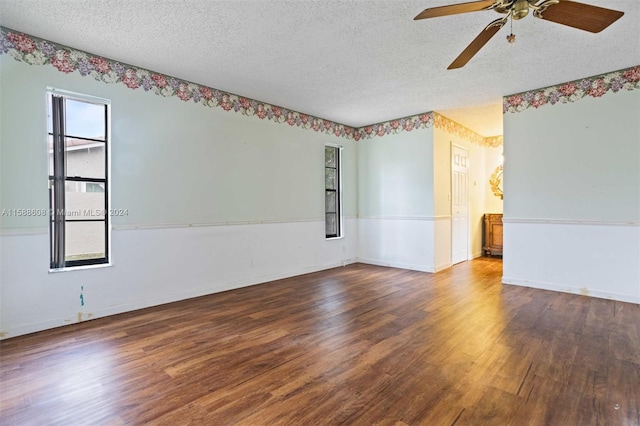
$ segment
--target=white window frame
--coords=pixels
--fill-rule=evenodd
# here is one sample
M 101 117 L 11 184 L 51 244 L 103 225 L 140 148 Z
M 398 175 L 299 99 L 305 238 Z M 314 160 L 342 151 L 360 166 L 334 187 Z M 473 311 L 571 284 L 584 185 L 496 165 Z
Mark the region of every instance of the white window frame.
M 325 208 L 324 210 L 325 214 L 325 239 L 327 240 L 340 239 L 344 237 L 344 230 L 343 225 L 344 221 L 343 208 L 343 185 L 342 156 L 343 146 L 336 144 L 327 143 L 324 145 L 323 156 L 325 169 L 326 171 L 326 147 L 336 148 L 336 176 L 338 184 L 336 189 L 337 195 L 336 201 L 337 205 L 336 218 L 338 222 L 337 231 L 337 235 L 328 235 L 326 231 L 327 215 L 328 214 L 327 210 L 326 193 L 327 189 L 325 180 L 324 190 Z
M 111 204 L 111 100 L 99 97 L 63 90 L 51 87 L 47 87 L 46 96 L 46 104 L 52 103 L 52 97 L 57 96 L 73 100 L 106 106 L 105 135 L 105 189 L 106 193 L 105 198 L 105 257 L 98 259 L 92 259 L 82 262 L 69 262 L 65 260 L 62 264 L 54 261 L 53 249 L 54 241 L 53 221 L 52 214 L 55 212 L 50 212 L 49 217 L 51 231 L 50 234 L 50 265 L 49 272 L 57 272 L 105 267 L 112 266 L 112 257 L 111 253 L 112 243 L 111 239 L 112 229 L 111 218 L 109 212 Z M 47 114 L 47 129 L 54 118 Z M 47 172 L 49 187 L 53 192 L 51 179 L 49 172 Z M 47 131 L 46 145 L 47 153 L 49 148 L 49 131 Z M 48 153 L 47 155 L 47 171 L 48 167 Z M 65 169 L 65 178 L 67 177 Z

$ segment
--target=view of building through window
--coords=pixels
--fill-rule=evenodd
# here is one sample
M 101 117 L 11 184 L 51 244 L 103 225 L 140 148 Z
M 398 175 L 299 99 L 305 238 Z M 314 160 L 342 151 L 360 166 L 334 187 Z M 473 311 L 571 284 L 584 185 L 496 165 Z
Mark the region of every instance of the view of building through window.
M 108 204 L 108 162 L 107 158 L 108 142 L 108 105 L 50 92 L 49 107 L 49 170 L 51 213 L 51 268 L 58 268 L 108 262 L 109 225 Z

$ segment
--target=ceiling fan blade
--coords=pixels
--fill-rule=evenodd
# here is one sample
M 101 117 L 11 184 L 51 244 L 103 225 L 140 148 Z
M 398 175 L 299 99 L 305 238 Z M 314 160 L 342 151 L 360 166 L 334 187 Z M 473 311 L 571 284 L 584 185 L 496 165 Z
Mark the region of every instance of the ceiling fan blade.
M 487 26 L 447 68 L 448 70 L 460 68 L 464 66 L 502 27 L 505 24 L 506 20 L 501 18 L 493 22 Z
M 494 5 L 495 1 L 493 0 L 481 0 L 471 2 L 428 8 L 424 10 L 413 19 L 415 20 L 459 14 L 484 10 L 489 8 Z
M 538 13 L 533 14 L 542 19 L 594 33 L 600 32 L 624 15 L 624 12 L 604 8 L 572 1 L 568 0 L 560 0 L 558 3 L 549 5 Z

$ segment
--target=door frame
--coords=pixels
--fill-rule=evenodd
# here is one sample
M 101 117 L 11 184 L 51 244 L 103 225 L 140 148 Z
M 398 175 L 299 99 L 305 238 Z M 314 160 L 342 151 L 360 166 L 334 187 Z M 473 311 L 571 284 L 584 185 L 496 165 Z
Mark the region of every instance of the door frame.
M 470 259 L 471 236 L 470 205 L 469 169 L 470 160 L 469 151 L 467 147 L 451 142 L 450 145 L 450 182 L 451 186 L 450 207 L 451 216 L 450 245 L 450 257 L 452 266 Z M 467 207 L 466 222 L 466 236 L 467 246 L 465 254 L 465 260 L 455 263 L 454 262 L 454 234 L 453 230 L 454 224 L 454 213 L 453 208 L 454 204 L 453 183 L 453 168 L 454 154 L 453 156 L 454 147 L 466 152 L 467 163 L 466 166 L 467 171 L 466 178 L 466 203 Z

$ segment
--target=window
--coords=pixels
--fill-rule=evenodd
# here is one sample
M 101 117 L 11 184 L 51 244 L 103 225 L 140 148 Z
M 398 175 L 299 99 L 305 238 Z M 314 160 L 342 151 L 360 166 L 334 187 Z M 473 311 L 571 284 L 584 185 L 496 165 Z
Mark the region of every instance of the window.
M 325 146 L 325 232 L 326 238 L 336 238 L 342 236 L 341 199 L 341 148 L 332 146 Z
M 48 93 L 48 110 L 49 114 L 48 135 L 49 161 L 50 233 L 51 246 L 50 267 L 56 269 L 87 265 L 104 264 L 109 262 L 109 252 L 110 230 L 108 181 L 109 175 L 108 165 L 109 133 L 109 105 L 108 101 L 60 92 L 53 91 Z

